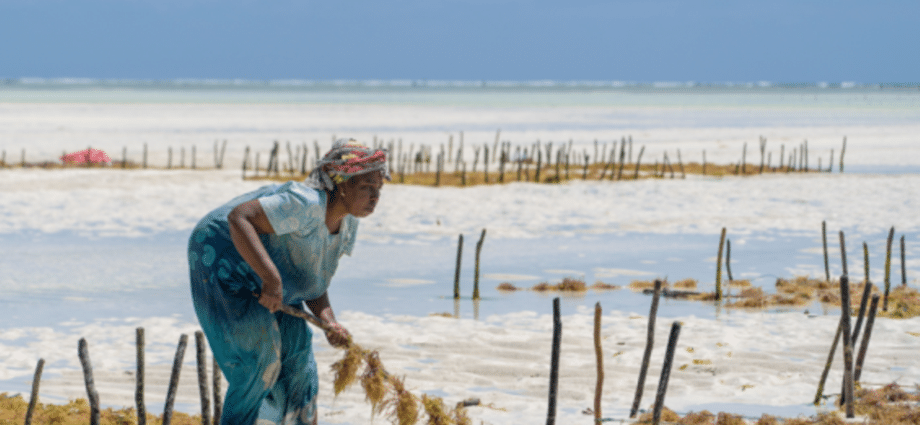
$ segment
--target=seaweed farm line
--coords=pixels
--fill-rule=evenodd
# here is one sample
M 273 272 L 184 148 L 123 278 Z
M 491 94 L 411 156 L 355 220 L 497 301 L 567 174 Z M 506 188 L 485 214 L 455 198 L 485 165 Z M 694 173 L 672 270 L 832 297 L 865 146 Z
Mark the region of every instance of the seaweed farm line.
M 525 144 L 514 144 L 510 141 L 499 141 L 499 131 L 491 148 L 488 143 L 464 148 L 461 134 L 458 148 L 454 152 L 452 135 L 447 144 L 441 143 L 436 155 L 432 145 L 408 145 L 404 154 L 402 139 L 387 141 L 374 139 L 371 144 L 378 148 L 386 148 L 389 153 L 389 167 L 396 183 L 442 186 L 459 186 L 502 183 L 516 181 L 555 183 L 574 179 L 589 180 L 634 180 L 642 178 L 686 178 L 687 174 L 715 176 L 800 172 L 832 172 L 836 164 L 838 172 L 843 172 L 847 140 L 844 136 L 836 162 L 834 150 L 824 153 L 809 153 L 807 140 L 788 149 L 781 143 L 777 152 L 767 149 L 767 139 L 760 137 L 758 143 L 759 161 L 752 150 L 749 157 L 747 142 L 743 144 L 736 163 L 718 164 L 707 162 L 705 149 L 698 161 L 684 162 L 680 149 L 646 154 L 646 146 L 637 146 L 634 158 L 632 136 L 612 142 L 608 154 L 608 143 L 594 142 L 592 153 L 586 145 L 574 146 L 571 141 L 554 146 L 553 142 Z M 318 141 L 314 141 L 312 151 L 306 143 L 281 145 L 277 140 L 264 156 L 264 167 L 261 152 L 246 147 L 242 157 L 241 174 L 242 179 L 262 179 L 284 180 L 305 177 L 312 169 L 312 163 L 324 152 Z M 27 162 L 24 148 L 18 161 L 8 160 L 5 149 L 0 156 L 0 167 L 45 168 L 109 166 L 116 169 L 158 168 L 163 169 L 209 169 L 198 162 L 195 145 L 190 148 L 187 163 L 185 146 L 175 152 L 169 146 L 165 165 L 148 164 L 148 149 L 145 143 L 140 162 L 128 160 L 127 147 L 123 148 L 121 160 L 110 163 Z M 213 144 L 213 169 L 223 169 L 227 144 L 226 140 Z

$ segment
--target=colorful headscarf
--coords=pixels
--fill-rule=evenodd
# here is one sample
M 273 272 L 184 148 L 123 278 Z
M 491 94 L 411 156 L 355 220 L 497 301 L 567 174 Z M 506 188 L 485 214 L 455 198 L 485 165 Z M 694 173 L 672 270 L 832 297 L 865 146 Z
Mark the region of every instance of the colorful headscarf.
M 312 187 L 319 189 L 333 190 L 336 184 L 344 182 L 354 176 L 376 171 L 381 172 L 386 180 L 391 180 L 388 168 L 386 149 L 373 149 L 353 139 L 339 139 L 334 142 L 331 149 L 317 162 L 315 167 L 305 182 Z

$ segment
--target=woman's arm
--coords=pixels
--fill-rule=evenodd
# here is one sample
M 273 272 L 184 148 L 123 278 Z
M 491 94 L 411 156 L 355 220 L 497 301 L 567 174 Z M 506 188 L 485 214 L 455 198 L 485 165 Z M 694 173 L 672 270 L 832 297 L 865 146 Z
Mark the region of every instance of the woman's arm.
M 228 215 L 229 230 L 233 244 L 242 257 L 262 280 L 262 290 L 259 299 L 259 303 L 267 308 L 273 313 L 279 310 L 283 304 L 283 288 L 280 273 L 268 254 L 258 235 L 275 232 L 258 200 L 252 200 L 235 207 Z
M 343 348 L 347 345 L 350 339 L 350 333 L 336 321 L 335 316 L 330 304 L 327 292 L 324 292 L 320 297 L 312 300 L 306 301 L 306 304 L 313 313 L 325 322 L 329 330 L 324 334 L 331 346 Z

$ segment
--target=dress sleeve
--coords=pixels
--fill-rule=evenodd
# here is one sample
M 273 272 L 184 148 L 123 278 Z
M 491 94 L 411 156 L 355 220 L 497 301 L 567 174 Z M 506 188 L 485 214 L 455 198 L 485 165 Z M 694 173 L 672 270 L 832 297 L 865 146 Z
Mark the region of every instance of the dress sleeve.
M 299 190 L 286 183 L 274 194 L 258 198 L 269 222 L 272 226 L 276 234 L 281 235 L 312 227 L 317 223 L 318 217 L 322 215 L 322 208 L 319 203 L 319 197 L 315 193 L 311 195 L 308 191 Z

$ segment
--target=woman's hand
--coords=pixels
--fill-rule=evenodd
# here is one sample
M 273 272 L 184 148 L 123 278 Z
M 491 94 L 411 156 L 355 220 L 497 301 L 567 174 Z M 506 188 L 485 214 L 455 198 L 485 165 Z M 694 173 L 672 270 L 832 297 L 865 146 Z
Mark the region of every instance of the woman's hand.
M 271 284 L 267 282 L 264 282 L 261 294 L 259 295 L 258 302 L 272 313 L 279 311 L 283 305 L 283 289 L 280 283 Z
M 336 322 L 332 322 L 326 321 L 327 328 L 325 335 L 330 345 L 337 348 L 346 348 L 351 338 L 349 333 L 343 326 Z

